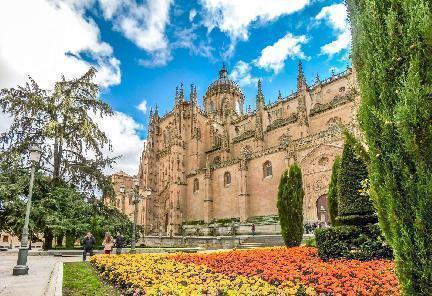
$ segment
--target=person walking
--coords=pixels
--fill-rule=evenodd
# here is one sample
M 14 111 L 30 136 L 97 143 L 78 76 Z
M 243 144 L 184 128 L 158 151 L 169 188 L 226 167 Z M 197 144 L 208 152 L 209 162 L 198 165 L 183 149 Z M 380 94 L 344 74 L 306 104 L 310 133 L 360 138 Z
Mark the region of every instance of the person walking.
M 111 235 L 108 231 L 105 235 L 104 242 L 103 240 L 104 248 L 104 254 L 108 254 L 109 255 L 111 253 L 113 245 L 113 240 Z
M 84 246 L 83 253 L 83 261 L 87 261 L 86 260 L 87 253 L 90 253 L 90 256 L 93 256 L 93 250 L 95 242 L 95 238 L 92 236 L 90 232 L 88 232 L 84 238 L 83 241 L 83 248 Z
M 253 237 L 254 235 L 255 237 L 255 224 L 252 224 L 251 229 Z
M 124 239 L 122 235 L 121 236 L 120 232 L 117 232 L 116 241 L 115 239 L 116 254 L 119 255 L 121 254 L 124 243 Z

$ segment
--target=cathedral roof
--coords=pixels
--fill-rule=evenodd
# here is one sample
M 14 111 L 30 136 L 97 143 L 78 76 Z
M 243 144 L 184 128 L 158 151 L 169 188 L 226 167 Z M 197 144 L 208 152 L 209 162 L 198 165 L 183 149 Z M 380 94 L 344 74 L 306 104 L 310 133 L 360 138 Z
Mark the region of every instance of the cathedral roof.
M 210 95 L 214 93 L 218 93 L 223 92 L 235 90 L 236 91 L 243 95 L 242 91 L 238 84 L 234 81 L 228 78 L 228 72 L 225 67 L 225 65 L 224 64 L 222 68 L 219 72 L 219 78 L 208 86 L 206 93 L 206 95 Z

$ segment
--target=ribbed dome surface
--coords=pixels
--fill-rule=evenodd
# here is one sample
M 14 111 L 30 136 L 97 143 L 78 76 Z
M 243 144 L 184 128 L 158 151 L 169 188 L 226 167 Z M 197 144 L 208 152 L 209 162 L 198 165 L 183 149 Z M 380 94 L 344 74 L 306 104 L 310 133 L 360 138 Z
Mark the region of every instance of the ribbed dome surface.
M 243 94 L 241 89 L 238 84 L 234 81 L 228 78 L 228 73 L 225 67 L 225 65 L 224 64 L 222 68 L 219 72 L 219 79 L 218 79 L 209 85 L 207 89 L 206 94 L 217 93 L 234 90 L 239 92 Z

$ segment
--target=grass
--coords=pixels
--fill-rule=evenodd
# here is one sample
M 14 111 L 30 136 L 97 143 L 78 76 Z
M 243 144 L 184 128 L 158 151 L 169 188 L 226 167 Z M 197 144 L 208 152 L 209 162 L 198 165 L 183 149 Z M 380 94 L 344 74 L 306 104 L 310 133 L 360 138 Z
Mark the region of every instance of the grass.
M 109 285 L 104 284 L 98 275 L 97 271 L 87 262 L 75 262 L 71 263 L 64 263 L 63 276 L 63 295 L 66 296 L 103 296 L 107 295 L 112 296 L 118 296 L 122 295 L 119 292 Z

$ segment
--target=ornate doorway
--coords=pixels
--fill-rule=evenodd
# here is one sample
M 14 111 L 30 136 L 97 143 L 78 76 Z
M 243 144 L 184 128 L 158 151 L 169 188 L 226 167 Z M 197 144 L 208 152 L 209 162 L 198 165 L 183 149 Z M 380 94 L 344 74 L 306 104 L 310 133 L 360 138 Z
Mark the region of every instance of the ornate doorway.
M 330 217 L 329 212 L 327 195 L 325 194 L 319 197 L 316 202 L 316 206 L 317 216 L 319 221 L 322 222 L 330 223 Z

